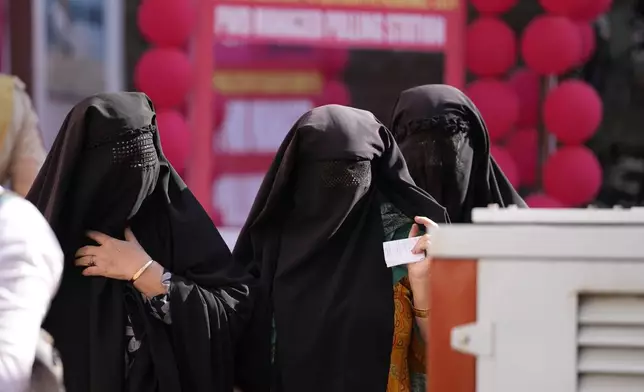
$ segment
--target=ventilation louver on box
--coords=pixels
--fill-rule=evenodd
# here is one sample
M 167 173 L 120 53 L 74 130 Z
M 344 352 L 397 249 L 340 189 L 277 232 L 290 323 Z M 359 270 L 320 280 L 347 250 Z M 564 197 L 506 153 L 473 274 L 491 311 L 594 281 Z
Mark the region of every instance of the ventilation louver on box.
M 579 298 L 578 319 L 578 363 L 578 392 L 644 392 L 644 295 L 604 294 L 581 294 Z

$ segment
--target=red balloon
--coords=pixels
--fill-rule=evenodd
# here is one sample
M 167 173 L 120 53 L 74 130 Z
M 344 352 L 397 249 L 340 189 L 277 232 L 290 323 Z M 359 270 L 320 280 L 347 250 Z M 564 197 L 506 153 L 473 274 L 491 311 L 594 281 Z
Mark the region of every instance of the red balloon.
M 315 98 L 314 102 L 315 106 L 321 106 L 329 104 L 350 105 L 351 101 L 351 97 L 349 92 L 346 86 L 342 83 L 333 79 L 332 81 L 327 82 L 321 95 Z
M 579 65 L 586 63 L 590 58 L 593 54 L 596 48 L 596 39 L 595 32 L 591 24 L 587 22 L 577 22 L 577 27 L 578 27 L 582 42 L 582 54 L 579 63 Z
M 470 84 L 466 91 L 467 94 L 480 111 L 489 131 L 490 140 L 495 141 L 500 139 L 511 131 L 517 120 L 519 115 L 519 102 L 514 90 L 505 83 L 497 80 L 489 79 L 481 79 Z
M 592 137 L 601 123 L 603 112 L 602 100 L 593 87 L 583 81 L 575 80 L 567 80 L 549 92 L 544 102 L 543 111 L 544 124 L 547 129 L 556 136 L 559 141 L 565 144 L 582 144 Z
M 138 9 L 137 20 L 138 27 L 145 40 L 159 47 L 181 47 L 185 45 L 190 37 L 194 23 L 194 11 L 190 1 L 182 0 L 159 0 L 147 1 L 142 2 Z
M 513 187 L 518 188 L 521 183 L 520 178 L 515 162 L 513 158 L 504 148 L 494 145 L 490 149 L 490 153 L 496 162 L 503 172 L 506 177 Z
M 509 83 L 513 88 L 519 100 L 519 116 L 517 122 L 517 127 L 537 127 L 540 115 L 539 111 L 541 96 L 541 83 L 539 75 L 533 71 L 527 68 L 516 70 L 509 79 Z
M 190 152 L 190 135 L 188 126 L 183 116 L 178 111 L 163 109 L 158 111 L 156 116 L 158 129 L 160 136 L 161 143 L 164 154 L 176 170 L 180 173 L 185 169 L 188 156 Z
M 612 4 L 612 0 L 586 0 L 579 6 L 572 10 L 569 16 L 572 19 L 579 21 L 591 22 L 595 20 L 600 16 L 610 10 Z
M 544 189 L 547 194 L 562 202 L 565 206 L 575 207 L 590 203 L 598 195 L 602 182 L 602 169 L 599 162 L 591 150 L 584 146 L 568 146 L 562 148 L 549 157 L 544 167 L 543 175 Z
M 474 74 L 480 77 L 491 77 L 500 76 L 508 72 L 516 63 L 517 49 L 517 40 L 514 31 L 503 21 L 495 17 L 488 17 L 484 16 L 471 23 L 468 27 L 466 38 L 466 63 L 469 70 Z
M 149 50 L 143 54 L 135 68 L 134 77 L 134 82 L 137 89 L 145 93 L 150 97 L 157 108 L 171 108 L 176 107 L 183 103 L 191 87 L 191 79 L 192 69 L 190 61 L 186 54 L 177 49 L 163 48 L 155 48 Z
M 321 69 L 327 77 L 334 78 L 341 74 L 344 70 L 349 60 L 349 50 L 342 48 L 325 48 L 321 50 Z
M 545 11 L 551 14 L 566 16 L 570 15 L 573 11 L 584 5 L 588 0 L 539 0 L 540 4 Z
M 564 208 L 565 206 L 560 202 L 555 199 L 543 194 L 533 194 L 526 197 L 525 201 L 530 208 L 546 208 L 550 209 L 559 208 Z
M 489 15 L 496 15 L 504 13 L 508 11 L 518 3 L 518 0 L 471 0 L 470 2 L 479 13 Z
M 536 72 L 543 75 L 558 75 L 564 73 L 577 64 L 582 55 L 582 41 L 577 26 L 566 17 L 547 15 L 542 15 L 534 18 L 524 30 L 521 45 L 522 55 L 527 65 Z
M 536 129 L 530 128 L 525 129 L 520 129 L 511 133 L 506 143 L 506 149 L 514 160 L 522 186 L 532 186 L 535 182 L 538 156 L 538 133 Z

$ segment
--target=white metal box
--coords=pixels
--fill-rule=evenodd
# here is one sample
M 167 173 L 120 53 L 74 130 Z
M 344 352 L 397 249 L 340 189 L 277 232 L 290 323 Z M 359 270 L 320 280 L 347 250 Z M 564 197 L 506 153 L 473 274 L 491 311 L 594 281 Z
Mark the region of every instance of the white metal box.
M 490 208 L 473 211 L 474 224 L 444 227 L 433 233 L 432 254 L 437 263 L 446 265 L 455 260 L 474 260 L 475 310 L 470 323 L 452 325 L 450 337 L 435 325 L 447 322 L 440 317 L 450 318 L 449 312 L 436 312 L 451 306 L 464 306 L 448 284 L 449 280 L 464 281 L 455 269 L 438 267 L 432 277 L 434 284 L 429 346 L 435 346 L 430 352 L 430 392 L 468 392 L 464 385 L 475 385 L 476 392 L 625 392 L 644 391 L 644 209 L 527 210 Z M 435 348 L 445 344 L 448 338 L 451 349 L 476 357 L 476 365 L 469 369 L 466 360 L 457 356 L 443 355 Z M 444 378 L 473 377 L 471 384 Z

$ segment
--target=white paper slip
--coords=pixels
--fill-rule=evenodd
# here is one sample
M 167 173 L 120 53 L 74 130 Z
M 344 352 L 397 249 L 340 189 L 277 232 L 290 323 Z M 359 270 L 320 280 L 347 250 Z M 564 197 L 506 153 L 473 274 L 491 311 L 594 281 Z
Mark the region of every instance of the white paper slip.
M 404 239 L 391 241 L 383 243 L 383 248 L 386 265 L 390 267 L 422 261 L 425 257 L 424 253 L 418 254 L 412 253 L 412 250 L 418 241 L 420 237 L 413 237 Z

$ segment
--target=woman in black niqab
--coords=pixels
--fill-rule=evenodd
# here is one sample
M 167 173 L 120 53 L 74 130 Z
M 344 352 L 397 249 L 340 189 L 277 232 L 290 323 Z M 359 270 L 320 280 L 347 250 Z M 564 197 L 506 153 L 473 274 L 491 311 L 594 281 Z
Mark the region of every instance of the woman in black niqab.
M 394 302 L 392 270 L 386 267 L 383 252 L 384 233 L 380 207 L 385 199 L 410 217 L 425 216 L 439 223 L 446 221 L 445 210 L 413 183 L 391 133 L 370 112 L 337 105 L 328 105 L 313 109 L 298 120 L 285 138 L 262 184 L 233 252 L 235 258 L 260 269 L 264 292 L 256 307 L 251 327 L 240 342 L 236 369 L 240 388 L 245 392 L 269 391 L 288 392 L 354 392 L 359 391 L 384 392 L 387 388 L 394 329 Z M 276 335 L 274 358 L 271 359 L 271 320 L 274 320 Z
M 471 213 L 473 208 L 497 204 L 501 207 L 512 205 L 523 207 L 527 206 L 507 179 L 498 165 L 490 154 L 490 144 L 488 131 L 480 112 L 469 98 L 459 90 L 447 85 L 425 85 L 409 89 L 402 92 L 394 109 L 391 128 L 409 168 L 410 173 L 417 185 L 429 193 L 442 205 L 446 207 L 452 223 L 464 223 L 471 222 Z
M 234 263 L 229 250 L 210 219 L 162 153 L 153 107 L 148 98 L 139 92 L 96 95 L 79 103 L 69 113 L 27 198 L 40 209 L 59 238 L 66 260 L 62 283 L 43 326 L 53 335 L 63 361 L 67 392 L 167 392 L 232 391 L 234 351 L 237 332 L 250 314 L 248 276 Z M 122 240 L 129 225 L 145 252 L 163 268 L 167 293 L 156 300 L 161 304 L 158 309 L 128 281 L 95 276 L 83 276 L 80 268 L 74 265 L 76 250 L 92 243 L 85 235 L 89 229 Z

